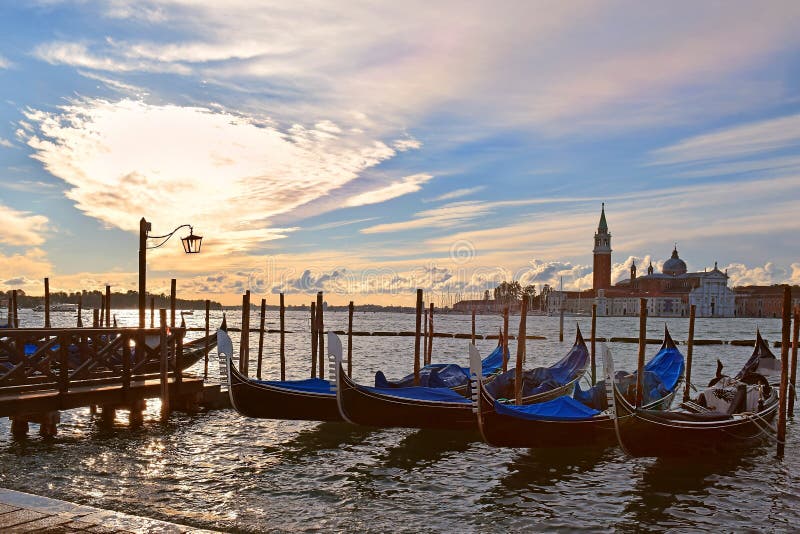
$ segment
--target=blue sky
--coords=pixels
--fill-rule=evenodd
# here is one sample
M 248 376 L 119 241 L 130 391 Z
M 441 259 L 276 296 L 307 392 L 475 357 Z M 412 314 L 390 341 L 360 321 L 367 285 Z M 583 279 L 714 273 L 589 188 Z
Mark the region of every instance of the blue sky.
M 676 243 L 690 269 L 727 268 L 733 284 L 800 282 L 797 206 L 800 195 L 800 5 L 795 2 L 676 2 L 655 6 L 637 2 L 359 3 L 150 0 L 105 2 L 44 0 L 0 5 L 0 201 L 0 286 L 41 293 L 41 277 L 50 276 L 54 289 L 135 288 L 138 219 L 145 215 L 159 234 L 189 222 L 204 236 L 204 254 L 186 258 L 174 242 L 149 254 L 149 290 L 164 290 L 175 276 L 182 294 L 203 295 L 233 303 L 246 288 L 270 298 L 283 289 L 291 302 L 305 302 L 317 289 L 328 292 L 330 301 L 412 302 L 412 289 L 422 286 L 434 301 L 473 296 L 502 279 L 588 288 L 591 282 L 591 245 L 603 201 L 613 237 L 615 279 L 626 275 L 631 261 L 661 263 Z

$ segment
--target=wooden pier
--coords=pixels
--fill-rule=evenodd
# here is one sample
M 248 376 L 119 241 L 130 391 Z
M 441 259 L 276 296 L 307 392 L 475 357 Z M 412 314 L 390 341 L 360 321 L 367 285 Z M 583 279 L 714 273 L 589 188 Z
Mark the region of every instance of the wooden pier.
M 116 409 L 129 409 L 131 425 L 141 423 L 147 398 L 161 398 L 163 415 L 167 416 L 170 410 L 194 411 L 200 407 L 207 392 L 202 378 L 184 373 L 184 369 L 203 356 L 207 357 L 207 347 L 195 348 L 189 356 L 184 351 L 185 328 L 162 328 L 96 328 L 38 329 L 20 328 L 0 330 L 0 416 L 12 419 L 12 433 L 19 435 L 27 433 L 30 421 L 39 424 L 42 436 L 55 436 L 60 411 L 80 407 L 101 407 L 103 418 L 112 420 Z

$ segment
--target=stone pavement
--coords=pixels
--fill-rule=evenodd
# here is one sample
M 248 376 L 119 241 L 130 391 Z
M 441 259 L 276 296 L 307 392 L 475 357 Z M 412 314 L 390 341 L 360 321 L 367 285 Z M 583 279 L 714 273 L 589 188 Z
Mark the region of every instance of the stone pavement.
M 105 533 L 138 533 L 142 532 L 165 533 L 189 533 L 214 532 L 157 520 L 71 503 L 11 490 L 0 488 L 0 533 L 65 533 L 82 532 Z

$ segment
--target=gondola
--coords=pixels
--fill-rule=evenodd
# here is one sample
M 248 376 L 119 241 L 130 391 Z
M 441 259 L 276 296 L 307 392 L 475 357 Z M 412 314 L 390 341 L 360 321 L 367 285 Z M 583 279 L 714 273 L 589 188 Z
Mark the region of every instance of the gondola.
M 377 388 L 357 384 L 341 370 L 341 343 L 335 335 L 329 338 L 329 347 L 338 347 L 338 353 L 330 352 L 336 359 L 331 373 L 337 380 L 337 401 L 342 417 L 349 422 L 366 426 L 426 428 L 461 430 L 476 430 L 476 419 L 473 413 L 470 400 L 447 388 L 414 387 L 398 388 Z M 567 356 L 551 367 L 541 369 L 557 371 L 551 374 L 541 371 L 540 376 L 548 375 L 548 379 L 561 376 L 563 382 L 550 381 L 546 390 L 538 390 L 535 386 L 531 388 L 531 393 L 525 396 L 524 402 L 538 402 L 546 399 L 555 393 L 569 390 L 585 371 L 588 364 L 589 352 L 579 330 L 575 343 Z M 473 373 L 482 374 L 482 363 L 479 357 L 474 363 Z M 570 373 L 566 370 L 569 366 L 573 367 Z M 491 383 L 503 379 L 502 375 Z
M 313 378 L 301 380 L 272 381 L 260 380 L 244 376 L 235 367 L 232 360 L 233 352 L 232 342 L 226 331 L 218 330 L 218 350 L 226 370 L 229 394 L 233 407 L 241 414 L 249 417 L 275 419 L 325 421 L 343 421 L 337 406 L 335 391 L 328 380 Z
M 221 364 L 227 374 L 231 401 L 235 409 L 244 415 L 257 418 L 326 421 L 343 421 L 337 406 L 335 389 L 328 380 L 313 378 L 300 380 L 274 381 L 259 380 L 242 375 L 232 363 L 232 343 L 226 332 L 218 332 Z M 441 395 L 456 395 L 461 401 L 468 402 L 463 396 L 444 386 L 439 389 Z M 492 367 L 491 355 L 485 359 L 487 367 Z M 494 351 L 502 358 L 502 349 Z
M 584 392 L 576 385 L 574 394 L 562 394 L 540 403 L 525 405 L 509 404 L 491 394 L 491 387 L 479 382 L 474 400 L 481 435 L 486 443 L 499 447 L 549 448 L 554 447 L 593 447 L 615 444 L 614 420 L 605 407 L 605 380 Z M 658 352 L 645 366 L 645 405 L 652 410 L 665 409 L 670 405 L 684 374 L 684 359 L 665 326 L 664 340 Z M 618 373 L 616 378 L 635 386 L 636 374 Z M 476 353 L 470 360 L 480 358 Z M 608 350 L 602 344 L 601 352 Z
M 678 408 L 667 411 L 655 411 L 644 408 L 636 408 L 614 387 L 612 413 L 616 414 L 615 420 L 618 442 L 628 455 L 635 457 L 705 456 L 738 450 L 761 441 L 772 431 L 770 423 L 779 408 L 778 389 L 770 379 L 758 371 L 774 372 L 776 362 L 780 373 L 780 363 L 758 333 L 754 353 L 739 373 L 733 378 L 718 374 L 700 394 L 696 400 L 684 403 Z
M 419 385 L 424 387 L 449 388 L 465 397 L 469 395 L 469 367 L 463 367 L 453 363 L 438 363 L 426 365 L 419 370 Z M 503 338 L 501 333 L 497 346 L 481 363 L 481 371 L 484 379 L 489 380 L 497 376 L 502 369 L 504 362 Z M 414 386 L 415 382 L 415 377 L 413 373 L 398 380 L 388 380 L 382 371 L 377 371 L 375 377 L 375 388 L 404 388 Z

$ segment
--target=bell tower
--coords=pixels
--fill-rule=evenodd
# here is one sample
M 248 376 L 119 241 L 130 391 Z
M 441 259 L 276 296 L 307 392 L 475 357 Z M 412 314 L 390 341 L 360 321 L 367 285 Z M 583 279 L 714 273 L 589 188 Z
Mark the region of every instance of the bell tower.
M 608 227 L 605 216 L 603 203 L 601 209 L 601 216 L 597 231 L 594 236 L 593 263 L 593 288 L 595 291 L 601 289 L 609 289 L 611 286 L 611 244 L 611 235 L 608 231 Z

